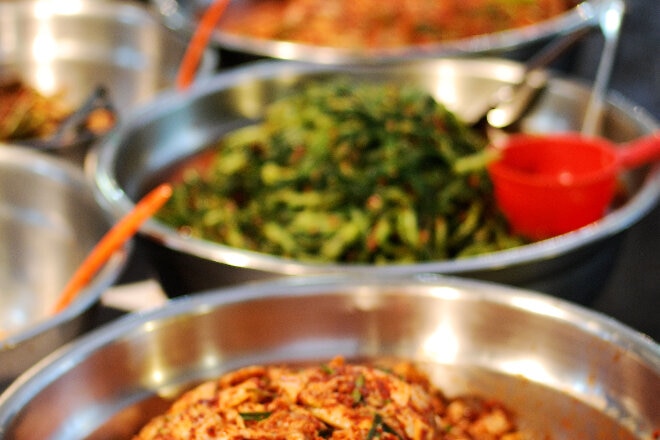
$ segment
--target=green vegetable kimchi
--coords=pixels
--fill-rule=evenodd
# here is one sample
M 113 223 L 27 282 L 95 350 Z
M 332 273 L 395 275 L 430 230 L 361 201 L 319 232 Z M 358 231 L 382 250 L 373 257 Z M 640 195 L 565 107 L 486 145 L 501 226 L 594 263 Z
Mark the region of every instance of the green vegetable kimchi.
M 200 169 L 191 167 L 177 185 L 172 198 L 158 215 L 161 220 L 175 227 L 182 233 L 231 246 L 308 262 L 376 263 L 413 262 L 458 258 L 504 249 L 522 244 L 523 240 L 510 234 L 505 220 L 496 208 L 486 167 L 493 154 L 485 149 L 486 141 L 480 134 L 464 124 L 426 92 L 413 87 L 390 84 L 353 84 L 343 79 L 313 84 L 269 105 L 262 122 L 231 132 L 217 144 L 210 165 Z

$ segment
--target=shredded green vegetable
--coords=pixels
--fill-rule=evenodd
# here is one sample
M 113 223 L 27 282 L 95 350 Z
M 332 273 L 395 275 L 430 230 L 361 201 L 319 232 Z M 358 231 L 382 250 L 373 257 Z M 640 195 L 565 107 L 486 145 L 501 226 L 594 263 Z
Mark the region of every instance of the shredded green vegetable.
M 171 199 L 158 215 L 161 220 L 190 235 L 232 246 L 309 262 L 388 263 L 450 259 L 490 252 L 523 244 L 522 238 L 510 235 L 504 219 L 496 208 L 492 194 L 492 187 L 485 168 L 492 155 L 485 147 L 485 139 L 460 121 L 427 93 L 415 87 L 390 84 L 352 84 L 344 79 L 311 85 L 270 105 L 262 122 L 232 132 L 219 142 L 209 169 L 187 171 L 181 184 L 176 185 Z
M 273 413 L 269 412 L 242 412 L 244 413 L 239 413 L 239 414 L 244 421 L 261 421 L 267 419 Z

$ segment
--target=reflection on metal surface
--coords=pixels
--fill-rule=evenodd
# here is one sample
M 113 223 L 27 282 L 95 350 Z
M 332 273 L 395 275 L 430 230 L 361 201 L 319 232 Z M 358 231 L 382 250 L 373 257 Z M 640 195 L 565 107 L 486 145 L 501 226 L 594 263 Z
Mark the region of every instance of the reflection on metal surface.
M 228 257 L 229 264 L 231 264 L 237 267 L 249 267 L 250 261 L 250 260 L 249 256 L 245 255 L 236 254 L 232 254 L 228 256 Z
M 429 288 L 430 293 L 437 297 L 449 300 L 455 300 L 459 299 L 462 293 L 460 290 L 450 286 L 437 286 Z
M 166 376 L 165 375 L 162 370 L 156 369 L 152 369 L 154 370 L 151 370 L 150 380 L 150 384 L 155 388 L 157 388 L 162 385 Z
M 373 294 L 373 290 L 367 287 L 358 287 L 356 289 L 354 298 L 352 300 L 352 304 L 357 310 L 362 311 L 370 311 L 375 310 L 382 305 L 384 299 L 379 296 Z
M 39 18 L 45 18 L 57 14 L 75 14 L 80 12 L 83 8 L 83 0 L 40 0 L 35 3 L 35 16 Z
M 157 323 L 154 321 L 151 321 L 144 323 L 142 330 L 142 331 L 146 333 L 150 333 L 156 331 L 157 329 Z
M 54 95 L 57 91 L 57 81 L 53 72 L 52 61 L 56 54 L 56 43 L 48 22 L 43 22 L 39 24 L 39 31 L 35 36 L 32 45 L 32 57 L 35 61 L 35 87 L 43 93 L 47 95 Z
M 565 308 L 548 301 L 537 301 L 537 300 L 524 297 L 513 297 L 511 300 L 512 305 L 525 310 L 529 310 L 540 315 L 565 319 L 567 315 Z
M 546 366 L 544 361 L 531 357 L 523 357 L 500 362 L 498 366 L 499 369 L 507 374 L 514 376 L 519 376 L 537 382 L 547 384 L 557 384 L 557 380 L 555 376 Z
M 221 356 L 217 353 L 213 352 L 208 352 L 210 353 L 205 353 L 200 362 L 204 369 L 209 371 L 213 371 L 217 369 L 221 365 L 223 360 Z
M 437 329 L 424 340 L 422 344 L 420 357 L 430 359 L 441 364 L 450 364 L 455 363 L 459 349 L 459 338 L 454 329 L 454 325 L 450 322 L 452 318 L 446 316 L 441 319 Z

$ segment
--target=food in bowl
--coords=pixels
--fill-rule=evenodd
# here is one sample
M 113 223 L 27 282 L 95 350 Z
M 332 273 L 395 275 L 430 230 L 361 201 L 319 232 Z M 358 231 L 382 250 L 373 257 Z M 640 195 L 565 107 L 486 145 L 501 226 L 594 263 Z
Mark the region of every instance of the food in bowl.
M 231 246 L 308 262 L 386 263 L 440 260 L 465 257 L 505 249 L 524 244 L 526 240 L 509 232 L 507 223 L 495 203 L 486 165 L 494 156 L 481 134 L 466 125 L 422 89 L 390 83 L 376 84 L 338 80 L 314 83 L 270 104 L 261 123 L 239 129 L 224 137 L 213 151 L 183 168 L 171 199 L 157 217 L 184 234 Z
M 68 108 L 58 96 L 47 97 L 18 79 L 11 79 L 0 82 L 0 140 L 7 141 L 37 137 L 44 137 L 55 132 L 58 125 L 66 116 L 69 112 Z
M 62 91 L 54 94 L 45 94 L 18 78 L 13 77 L 0 81 L 0 141 L 15 142 L 30 141 L 38 139 L 44 140 L 55 135 L 66 120 L 76 110 L 67 103 L 66 92 Z M 94 101 L 95 96 L 90 96 L 89 108 L 84 108 L 77 126 L 72 128 L 79 131 L 75 136 L 82 136 L 84 132 L 97 135 L 108 131 L 115 124 L 115 111 L 106 105 L 96 108 Z
M 228 373 L 215 380 L 207 381 L 179 397 L 167 411 L 148 422 L 133 439 L 140 440 L 203 438 L 280 438 L 396 440 L 413 439 L 502 439 L 513 440 L 525 438 L 517 429 L 510 412 L 502 403 L 473 396 L 449 398 L 432 385 L 427 375 L 410 362 L 393 360 L 374 363 L 347 364 L 342 357 L 336 357 L 328 363 L 302 367 L 298 366 L 253 365 Z
M 350 48 L 375 48 L 398 47 L 459 39 L 488 34 L 535 24 L 552 18 L 573 8 L 578 2 L 574 0 L 470 0 L 435 1 L 415 0 L 328 1 L 324 0 L 250 0 L 241 2 L 232 2 L 220 24 L 220 28 L 225 32 L 259 39 L 287 41 L 322 46 Z

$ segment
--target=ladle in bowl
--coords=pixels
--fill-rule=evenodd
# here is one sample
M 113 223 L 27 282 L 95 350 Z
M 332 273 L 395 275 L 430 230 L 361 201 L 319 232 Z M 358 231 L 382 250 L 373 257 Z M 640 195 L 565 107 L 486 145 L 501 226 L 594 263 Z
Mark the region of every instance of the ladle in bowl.
M 617 147 L 605 139 L 569 133 L 553 135 L 511 135 L 501 150 L 500 157 L 489 165 L 488 170 L 493 182 L 496 201 L 515 232 L 536 240 L 544 239 L 572 231 L 600 219 L 605 213 L 616 193 L 618 173 L 660 159 L 660 131 Z
M 549 75 L 546 69 L 549 65 L 590 31 L 587 27 L 554 38 L 524 64 L 524 69 L 520 79 L 515 82 L 501 85 L 493 92 L 480 100 L 472 100 L 463 103 L 453 111 L 468 125 L 476 125 L 485 119 L 490 126 L 502 129 L 512 125 L 521 118 L 536 97 L 548 84 Z

